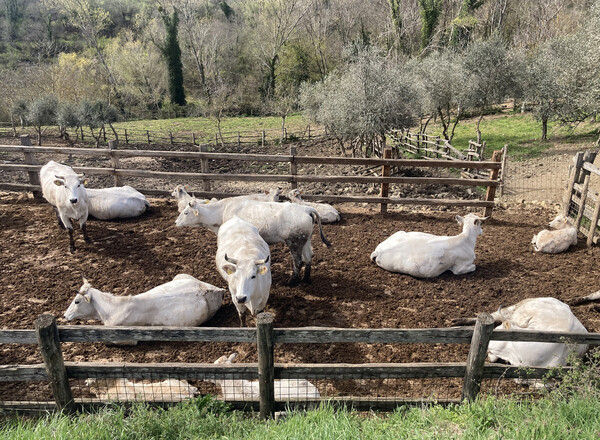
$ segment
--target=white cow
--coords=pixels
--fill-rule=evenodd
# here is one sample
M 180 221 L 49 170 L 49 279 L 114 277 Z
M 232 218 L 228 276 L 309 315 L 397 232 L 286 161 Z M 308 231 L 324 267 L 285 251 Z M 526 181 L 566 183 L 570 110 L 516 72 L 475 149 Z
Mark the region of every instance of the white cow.
M 190 201 L 194 200 L 198 203 L 208 203 L 211 201 L 217 201 L 217 199 L 213 199 L 209 201 L 208 199 L 197 199 L 193 196 L 189 195 L 187 192 L 187 186 L 183 185 L 177 185 L 173 191 L 171 195 L 177 199 L 178 207 L 178 212 L 182 212 Z
M 88 196 L 84 185 L 86 181 L 82 180 L 84 174 L 76 174 L 71 167 L 60 164 L 54 161 L 50 161 L 40 169 L 40 179 L 43 196 L 53 207 L 57 216 L 59 226 L 63 229 L 67 229 L 69 236 L 69 244 L 71 253 L 75 252 L 75 243 L 73 237 L 73 228 L 71 220 L 78 221 L 85 241 L 89 243 L 91 242 L 87 234 L 86 225 L 88 214 Z
M 577 229 L 573 224 L 571 219 L 562 215 L 558 215 L 549 225 L 554 230 L 543 230 L 533 237 L 532 242 L 535 251 L 545 253 L 559 253 L 565 251 L 572 245 L 577 245 Z
M 177 227 L 188 226 L 204 226 L 217 233 L 220 226 L 232 217 L 237 216 L 257 227 L 262 238 L 269 244 L 284 242 L 290 250 L 293 266 L 293 273 L 289 285 L 295 285 L 300 282 L 300 269 L 305 265 L 304 281 L 310 281 L 311 262 L 313 253 L 311 242 L 314 221 L 318 223 L 321 239 L 327 246 L 331 246 L 323 234 L 320 217 L 315 209 L 290 203 L 261 202 L 244 199 L 231 198 L 221 200 L 217 202 L 203 205 L 192 201 L 180 214 L 176 221 Z
M 298 189 L 293 189 L 287 195 L 291 202 L 302 205 L 309 206 L 315 208 L 321 217 L 322 224 L 338 222 L 340 219 L 340 215 L 338 211 L 330 205 L 325 203 L 316 203 L 304 201 L 301 197 L 302 191 Z
M 274 381 L 274 390 L 275 400 L 280 401 L 320 399 L 320 394 L 316 386 L 305 379 L 283 379 Z M 206 381 L 217 384 L 221 389 L 223 400 L 230 401 L 243 400 L 241 401 L 254 400 L 258 400 L 260 395 L 258 381 L 252 381 L 244 379 L 219 379 Z M 216 360 L 214 364 L 231 364 L 237 355 L 237 352 L 229 356 L 223 356 Z
M 481 224 L 484 219 L 474 214 L 468 214 L 464 218 L 457 215 L 456 219 L 463 228 L 462 233 L 456 236 L 438 236 L 426 233 L 401 231 L 397 232 L 378 245 L 370 257 L 372 261 L 384 269 L 393 272 L 405 273 L 415 277 L 428 278 L 436 277 L 448 270 L 457 275 L 472 272 L 477 268 L 474 263 L 476 238 L 483 233 Z
M 228 283 L 233 302 L 237 310 L 240 321 L 240 327 L 245 324 L 245 312 L 247 311 L 254 316 L 265 308 L 269 295 L 271 283 L 270 258 L 270 251 L 267 244 L 260 235 L 256 227 L 234 215 L 219 228 L 217 239 L 216 263 L 220 274 Z
M 115 187 L 99 189 L 88 188 L 87 191 L 89 202 L 89 214 L 97 219 L 106 220 L 137 217 L 144 213 L 150 205 L 145 196 L 130 186 L 124 186 L 120 187 Z
M 213 316 L 221 306 L 225 290 L 203 282 L 187 274 L 179 274 L 171 281 L 134 296 L 118 296 L 93 288 L 84 278 L 84 283 L 63 316 L 69 321 L 77 318 L 101 320 L 105 326 L 199 326 Z
M 168 379 L 158 382 L 146 382 L 134 381 L 124 378 L 116 378 L 98 379 L 90 378 L 85 381 L 86 386 L 90 387 L 90 392 L 94 394 L 102 401 L 143 401 L 166 402 L 179 402 L 183 400 L 192 398 L 198 394 L 198 388 L 191 386 L 186 380 Z
M 495 330 L 503 329 L 535 331 L 547 331 L 587 333 L 585 328 L 572 312 L 568 305 L 552 297 L 544 297 L 540 298 L 529 298 L 509 307 L 501 308 L 492 314 L 496 321 L 503 321 Z M 517 366 L 550 367 L 565 365 L 571 348 L 563 343 L 527 342 L 499 341 L 494 340 L 489 342 L 488 353 L 491 363 L 501 359 Z M 589 346 L 580 344 L 575 347 L 575 353 L 581 357 L 587 350 Z

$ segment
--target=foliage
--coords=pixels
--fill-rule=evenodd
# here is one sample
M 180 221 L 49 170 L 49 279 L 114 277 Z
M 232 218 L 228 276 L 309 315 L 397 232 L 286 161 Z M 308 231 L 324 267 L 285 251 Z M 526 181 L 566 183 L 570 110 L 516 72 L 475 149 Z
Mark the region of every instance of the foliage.
M 407 127 L 412 124 L 419 113 L 416 89 L 406 72 L 402 71 L 399 66 L 373 48 L 365 47 L 358 47 L 355 52 L 350 52 L 345 67 L 329 75 L 324 82 L 302 88 L 301 96 L 302 105 L 309 116 L 318 123 L 327 127 L 332 134 L 342 141 L 357 141 L 367 156 L 369 145 L 382 140 L 389 129 Z
M 61 135 L 66 135 L 66 129 L 70 127 L 78 127 L 82 125 L 79 112 L 75 104 L 68 102 L 61 102 L 58 106 L 56 116 L 56 121 L 60 127 Z
M 186 106 L 186 101 L 183 80 L 183 65 L 181 59 L 181 50 L 179 45 L 178 36 L 179 20 L 177 8 L 174 8 L 170 16 L 163 12 L 162 18 L 166 32 L 166 37 L 164 43 L 159 46 L 161 52 L 167 63 L 168 79 L 168 87 L 171 104 L 176 104 L 182 106 Z
M 443 1 L 441 0 L 419 0 L 422 25 L 421 26 L 421 50 L 425 50 L 429 46 L 440 17 L 442 11 Z
M 118 140 L 118 136 L 114 128 L 113 123 L 119 120 L 119 113 L 117 109 L 106 101 L 100 100 L 94 101 L 83 101 L 79 104 L 77 117 L 81 124 L 89 127 L 92 135 L 96 141 L 96 146 L 99 147 L 100 138 L 105 127 L 105 125 L 109 125 L 113 130 L 116 140 Z M 95 134 L 94 129 L 99 129 Z
M 27 110 L 27 116 L 26 118 L 28 122 L 35 126 L 38 133 L 38 145 L 41 145 L 42 127 L 46 125 L 53 125 L 56 121 L 56 110 L 58 103 L 58 101 L 55 96 L 47 95 L 36 99 L 29 104 Z
M 7 440 L 30 438 L 79 439 L 99 438 L 114 439 L 143 439 L 152 438 L 175 439 L 210 438 L 245 439 L 326 439 L 336 440 L 341 438 L 374 439 L 492 438 L 529 439 L 538 438 L 559 439 L 596 439 L 600 426 L 600 401 L 594 395 L 574 394 L 568 399 L 550 397 L 537 400 L 483 397 L 472 403 L 445 407 L 438 405 L 423 407 L 399 407 L 391 413 L 360 413 L 326 404 L 309 411 L 291 411 L 281 420 L 263 422 L 252 416 L 229 410 L 224 404 L 209 397 L 203 397 L 166 409 L 153 409 L 137 402 L 127 413 L 120 406 L 108 407 L 92 414 L 82 414 L 72 417 L 53 414 L 37 420 L 29 418 L 7 418 L 0 426 L 0 435 Z

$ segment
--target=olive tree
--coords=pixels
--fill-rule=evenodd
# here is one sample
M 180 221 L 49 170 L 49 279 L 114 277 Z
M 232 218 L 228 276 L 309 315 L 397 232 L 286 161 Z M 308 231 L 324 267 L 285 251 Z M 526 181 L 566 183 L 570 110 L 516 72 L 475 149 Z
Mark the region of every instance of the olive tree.
M 98 147 L 100 142 L 101 137 L 106 125 L 109 125 L 112 130 L 116 140 L 118 141 L 118 135 L 112 124 L 119 120 L 119 114 L 117 109 L 106 101 L 99 100 L 97 101 L 82 101 L 78 108 L 78 117 L 81 125 L 87 125 L 90 129 L 91 134 L 96 143 L 96 147 Z M 94 132 L 95 128 L 99 130 L 95 134 Z
M 481 136 L 480 125 L 485 113 L 492 105 L 502 103 L 507 97 L 518 93 L 518 87 L 514 70 L 516 61 L 510 55 L 502 40 L 497 36 L 493 36 L 489 39 L 484 41 L 478 41 L 470 45 L 464 55 L 464 68 L 466 72 L 465 105 L 479 115 L 476 126 L 477 136 L 477 142 L 481 144 Z
M 413 124 L 419 112 L 417 92 L 408 74 L 400 69 L 398 65 L 382 55 L 378 50 L 361 47 L 348 57 L 344 65 L 338 70 L 330 74 L 323 82 L 312 85 L 304 85 L 301 91 L 301 104 L 310 118 L 326 127 L 338 140 L 345 155 L 344 142 L 351 142 L 353 157 L 359 152 L 365 155 L 381 152 L 385 146 L 386 134 L 390 129 L 407 127 Z
M 54 125 L 56 121 L 56 110 L 58 103 L 56 97 L 49 95 L 48 95 L 37 98 L 28 105 L 27 120 L 30 123 L 35 126 L 38 136 L 38 146 L 42 145 L 41 139 L 44 126 Z
M 77 107 L 73 104 L 69 102 L 61 102 L 58 106 L 56 114 L 56 123 L 58 124 L 60 132 L 60 136 L 66 140 L 70 143 L 72 143 L 66 128 L 73 127 L 77 128 L 81 126 L 80 116 Z
M 426 121 L 421 124 L 420 131 L 425 132 L 428 123 L 433 117 L 437 117 L 442 125 L 442 134 L 445 140 L 452 141 L 454 131 L 462 116 L 465 96 L 466 74 L 460 55 L 450 49 L 442 52 L 436 52 L 423 59 L 414 59 L 408 64 L 413 82 L 419 86 L 423 112 L 426 116 L 420 119 Z

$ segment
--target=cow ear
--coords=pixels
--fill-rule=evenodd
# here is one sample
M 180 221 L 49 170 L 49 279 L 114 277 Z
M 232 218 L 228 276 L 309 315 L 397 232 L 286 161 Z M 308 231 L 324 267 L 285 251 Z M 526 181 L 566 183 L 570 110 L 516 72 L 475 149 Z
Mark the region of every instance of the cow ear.
M 236 268 L 234 265 L 230 264 L 225 264 L 222 266 L 222 270 L 226 272 L 229 276 L 230 275 L 236 272 Z
M 54 184 L 58 186 L 62 186 L 64 185 L 64 181 L 63 181 L 59 179 L 55 179 L 54 182 Z
M 83 295 L 83 297 L 85 301 L 85 302 L 90 303 L 91 301 L 91 299 L 89 295 Z
M 258 274 L 261 275 L 265 274 L 268 270 L 268 266 L 264 265 L 261 265 L 258 270 Z
M 87 177 L 86 179 L 83 179 L 82 183 L 85 187 L 86 185 L 87 187 L 88 181 Z
M 462 216 L 458 215 L 456 215 L 455 218 L 457 222 L 461 225 L 463 224 L 464 220 L 464 218 Z

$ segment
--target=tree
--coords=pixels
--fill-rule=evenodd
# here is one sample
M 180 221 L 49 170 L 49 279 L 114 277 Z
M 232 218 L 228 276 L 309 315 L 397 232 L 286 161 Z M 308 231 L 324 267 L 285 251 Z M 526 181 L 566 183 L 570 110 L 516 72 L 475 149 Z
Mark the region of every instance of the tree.
M 279 61 L 280 52 L 284 46 L 290 39 L 298 27 L 300 22 L 307 12 L 309 5 L 300 0 L 257 0 L 245 4 L 245 14 L 248 25 L 254 32 L 252 33 L 255 45 L 259 52 L 258 56 L 263 69 L 263 76 L 262 95 L 265 100 L 270 100 L 275 96 L 277 78 L 276 71 Z
M 171 104 L 182 106 L 186 106 L 186 100 L 183 79 L 183 65 L 181 59 L 181 50 L 179 45 L 178 36 L 179 19 L 177 8 L 173 8 L 173 12 L 169 15 L 162 9 L 158 9 L 163 13 L 162 18 L 165 28 L 166 34 L 164 43 L 157 45 L 163 56 L 167 64 L 168 78 L 168 87 Z
M 472 33 L 477 23 L 477 19 L 475 16 L 475 11 L 484 4 L 484 0 L 462 0 L 461 7 L 457 18 L 453 20 L 450 41 L 453 46 L 463 49 L 471 42 Z
M 307 115 L 315 121 L 327 127 L 329 132 L 336 136 L 345 154 L 344 142 L 350 141 L 354 155 L 359 151 L 366 156 L 382 152 L 386 141 L 386 133 L 393 128 L 404 128 L 413 124 L 420 111 L 416 88 L 408 75 L 393 62 L 374 49 L 361 47 L 355 54 L 349 55 L 345 64 L 326 78 L 324 82 L 313 85 L 304 85 L 301 91 L 301 101 Z
M 56 114 L 56 122 L 59 126 L 60 133 L 61 137 L 67 140 L 67 142 L 71 143 L 67 130 L 67 128 L 71 127 L 75 127 L 77 128 L 81 126 L 80 116 L 77 107 L 73 104 L 69 102 L 60 102 Z
M 96 147 L 99 147 L 100 139 L 107 123 L 111 128 L 116 139 L 118 142 L 118 135 L 112 124 L 119 120 L 119 114 L 116 108 L 105 101 L 98 100 L 96 101 L 82 101 L 78 107 L 77 117 L 81 124 L 89 126 L 92 137 L 96 140 Z M 95 129 L 98 129 L 97 133 L 93 133 Z
M 15 101 L 11 109 L 11 117 L 19 117 L 20 125 L 21 129 L 24 129 L 28 113 L 28 102 L 22 99 L 18 99 L 20 100 Z
M 441 52 L 435 52 L 422 59 L 414 59 L 408 64 L 414 82 L 421 90 L 420 96 L 422 101 L 422 106 L 426 119 L 420 130 L 425 133 L 428 122 L 434 117 L 439 117 L 442 127 L 444 140 L 452 141 L 455 129 L 462 116 L 464 105 L 464 88 L 468 87 L 466 73 L 460 55 L 452 50 L 446 50 Z
M 518 85 L 515 77 L 513 60 L 501 39 L 496 35 L 487 40 L 475 42 L 468 47 L 464 57 L 464 66 L 467 76 L 465 92 L 465 103 L 467 107 L 476 111 L 479 115 L 476 127 L 477 135 L 477 142 L 481 144 L 481 136 L 480 125 L 485 113 L 491 105 L 502 103 L 511 93 L 516 94 Z
M 55 96 L 47 95 L 36 99 L 30 103 L 28 107 L 27 120 L 36 127 L 36 130 L 38 134 L 38 146 L 42 145 L 41 139 L 42 137 L 42 128 L 45 126 L 54 125 L 56 121 L 56 110 L 58 102 Z
M 110 18 L 109 14 L 105 9 L 101 7 L 98 0 L 50 0 L 48 1 L 66 13 L 70 21 L 70 24 L 78 29 L 86 42 L 96 53 L 107 75 L 108 81 L 111 86 L 116 98 L 120 99 L 118 83 L 107 63 L 105 59 L 101 43 L 101 36 L 107 29 L 110 23 Z
M 421 50 L 425 51 L 430 44 L 435 30 L 437 26 L 443 3 L 443 0 L 419 0 L 419 4 L 421 8 L 421 18 L 422 22 L 421 33 Z
M 3 0 L 4 7 L 7 24 L 7 38 L 10 43 L 16 41 L 25 16 L 25 8 L 28 1 L 20 0 Z

